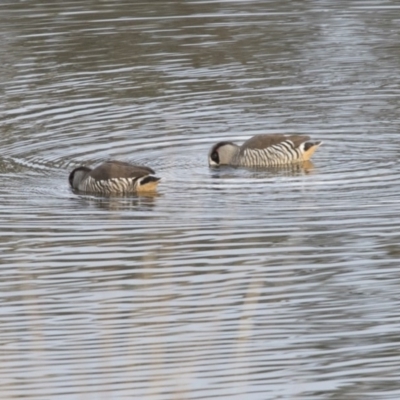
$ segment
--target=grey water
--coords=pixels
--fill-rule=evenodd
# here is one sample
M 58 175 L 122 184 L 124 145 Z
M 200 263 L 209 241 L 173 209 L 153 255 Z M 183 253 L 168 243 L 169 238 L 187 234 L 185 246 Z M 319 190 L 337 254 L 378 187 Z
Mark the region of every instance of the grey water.
M 210 399 L 400 399 L 400 163 L 400 6 L 397 1 L 231 1 L 25 0 L 0 2 L 0 399 L 143 399 L 147 400 Z M 261 170 L 207 167 L 207 154 L 211 145 L 221 140 L 242 141 L 257 133 L 302 133 L 324 142 L 308 167 Z M 156 195 L 107 198 L 73 194 L 68 185 L 68 173 L 78 165 L 96 165 L 109 158 L 151 166 L 162 179 Z

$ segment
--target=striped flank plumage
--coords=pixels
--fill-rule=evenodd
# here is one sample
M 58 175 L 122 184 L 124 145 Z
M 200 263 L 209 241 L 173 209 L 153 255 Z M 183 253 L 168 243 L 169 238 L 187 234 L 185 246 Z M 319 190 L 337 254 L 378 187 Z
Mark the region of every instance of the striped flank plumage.
M 256 135 L 245 142 L 240 146 L 231 142 L 221 142 L 214 145 L 210 150 L 208 158 L 209 164 L 211 166 L 227 165 L 249 167 L 269 167 L 283 165 L 300 162 L 308 161 L 315 151 L 321 144 L 320 140 L 315 142 L 311 141 L 309 136 L 293 135 Z
M 155 190 L 159 182 L 160 178 L 153 176 L 154 172 L 151 168 L 143 166 L 133 165 L 128 163 L 117 161 L 107 161 L 93 169 L 86 167 L 79 167 L 73 170 L 69 177 L 70 186 L 74 189 L 82 192 L 106 195 L 118 195 L 130 194 L 138 192 L 150 192 Z

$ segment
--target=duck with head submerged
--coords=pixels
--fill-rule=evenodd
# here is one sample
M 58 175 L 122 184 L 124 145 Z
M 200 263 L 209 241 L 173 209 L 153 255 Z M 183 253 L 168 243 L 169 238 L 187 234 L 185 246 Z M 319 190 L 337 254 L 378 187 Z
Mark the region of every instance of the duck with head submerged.
M 223 165 L 247 167 L 271 167 L 301 162 L 309 160 L 317 148 L 321 145 L 322 141 L 310 141 L 310 136 L 296 135 L 270 134 L 262 134 L 251 137 L 240 146 L 232 142 L 226 141 L 220 142 L 212 146 L 209 152 L 208 161 L 210 166 L 219 166 Z
M 93 169 L 83 166 L 74 169 L 69 176 L 69 181 L 71 188 L 81 192 L 105 195 L 123 195 L 155 191 L 160 179 L 160 178 L 153 176 L 154 172 L 151 168 L 143 166 L 135 165 L 119 161 L 107 161 Z

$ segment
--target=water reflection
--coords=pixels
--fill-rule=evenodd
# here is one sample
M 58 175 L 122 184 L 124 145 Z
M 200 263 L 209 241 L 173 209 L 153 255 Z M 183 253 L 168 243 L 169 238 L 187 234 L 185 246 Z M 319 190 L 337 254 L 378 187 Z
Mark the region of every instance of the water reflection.
M 229 177 L 234 178 L 238 176 L 238 171 L 245 170 L 247 171 L 249 176 L 253 178 L 262 177 L 268 176 L 273 178 L 280 176 L 298 176 L 312 173 L 315 169 L 314 163 L 309 160 L 297 163 L 284 165 L 268 167 L 245 167 L 223 166 L 214 167 L 210 168 L 212 177 L 219 177 L 223 176 L 227 178 Z
M 155 193 L 139 194 L 127 196 L 109 196 L 83 195 L 77 193 L 80 198 L 76 200 L 83 206 L 95 206 L 101 209 L 117 211 L 118 210 L 135 210 L 150 211 L 155 206 L 156 202 L 161 195 L 162 194 Z

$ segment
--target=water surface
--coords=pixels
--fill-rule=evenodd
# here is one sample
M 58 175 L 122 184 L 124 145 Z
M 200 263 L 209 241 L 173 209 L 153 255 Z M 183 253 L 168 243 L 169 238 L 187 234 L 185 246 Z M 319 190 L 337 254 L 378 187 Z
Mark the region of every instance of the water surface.
M 0 146 L 1 349 L 0 378 L 2 398 L 49 399 L 356 399 L 398 399 L 400 395 L 399 309 L 399 183 L 400 121 L 399 102 L 400 8 L 395 1 L 374 2 L 186 1 L 141 2 L 121 1 L 26 1 L 0 4 Z M 211 145 L 220 140 L 242 141 L 257 133 L 303 133 L 323 142 L 310 167 L 260 170 L 226 168 L 208 169 L 207 154 Z M 79 164 L 95 165 L 109 158 L 151 165 L 162 179 L 157 195 L 113 199 L 73 194 L 68 186 L 68 173 Z

